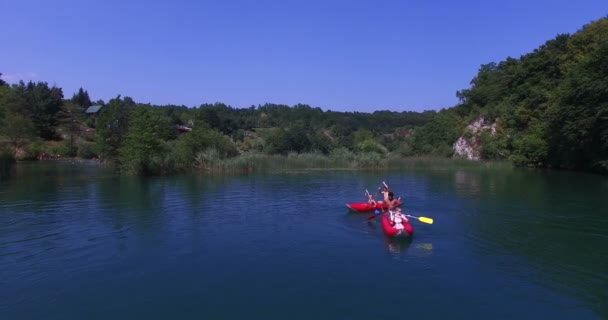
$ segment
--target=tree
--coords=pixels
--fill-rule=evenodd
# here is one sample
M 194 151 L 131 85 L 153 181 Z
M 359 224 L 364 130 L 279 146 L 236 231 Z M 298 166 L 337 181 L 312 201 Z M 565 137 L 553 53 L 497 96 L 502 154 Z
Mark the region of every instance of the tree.
M 24 102 L 22 98 L 9 86 L 0 86 L 0 136 L 4 137 L 10 145 L 14 157 L 18 151 L 24 147 L 36 137 L 34 125 L 30 117 L 27 116 L 22 113 Z
M 130 117 L 129 130 L 126 135 L 124 143 L 120 146 L 118 151 L 121 168 L 127 172 L 137 174 L 153 174 L 165 169 L 157 165 L 162 162 L 162 160 L 167 151 L 163 146 L 163 138 L 167 131 L 172 129 L 172 125 L 169 118 L 164 115 L 162 110 L 148 106 L 136 106 Z
M 570 66 L 570 71 L 559 92 L 559 100 L 550 110 L 551 154 L 552 164 L 572 168 L 608 171 L 608 81 L 608 59 L 608 27 L 603 37 L 598 39 L 599 43 L 594 43 L 595 50 L 589 52 L 583 57 L 579 57 L 580 63 Z
M 5 117 L 3 125 L 0 128 L 0 135 L 6 137 L 12 147 L 15 157 L 19 151 L 33 140 L 36 138 L 34 126 L 31 120 L 21 114 L 12 112 L 8 112 Z
M 69 145 L 68 144 L 69 151 L 69 155 L 74 156 L 76 153 L 76 148 L 74 144 L 75 138 L 78 134 L 80 130 L 80 125 L 83 119 L 83 111 L 81 106 L 70 101 L 63 104 L 58 114 L 57 118 L 59 124 L 63 126 L 67 133 L 68 137 Z
M 86 91 L 81 87 L 78 92 L 78 93 L 73 95 L 71 101 L 77 105 L 81 106 L 83 108 L 87 108 L 92 105 L 88 92 Z
M 442 110 L 441 112 L 437 113 L 429 123 L 414 132 L 412 147 L 413 151 L 417 154 L 426 154 L 433 153 L 445 156 L 451 155 L 451 153 L 447 154 L 447 150 L 451 150 L 453 144 L 458 138 L 461 128 L 460 122 L 454 111 L 448 110 Z
M 13 110 L 32 119 L 37 135 L 44 139 L 51 139 L 55 138 L 55 129 L 57 122 L 57 114 L 63 103 L 63 94 L 61 88 L 53 87 L 49 87 L 47 83 L 43 82 L 34 83 L 30 81 L 26 84 L 21 80 L 18 85 L 13 85 L 11 88 L 18 97 L 19 101 L 19 110 Z
M 102 156 L 113 160 L 119 158 L 118 150 L 121 146 L 125 138 L 129 128 L 129 122 L 130 114 L 134 107 L 135 107 L 130 98 L 126 97 L 123 100 L 119 95 L 118 97 L 110 100 L 107 106 L 102 109 L 101 110 L 97 120 L 96 131 L 97 143 L 99 151 Z
M 196 155 L 208 149 L 212 149 L 216 150 L 219 157 L 222 158 L 237 156 L 238 152 L 234 143 L 227 137 L 216 130 L 211 129 L 204 124 L 197 124 L 192 131 L 185 134 L 179 137 L 175 149 L 177 161 L 181 167 L 191 167 L 195 159 Z

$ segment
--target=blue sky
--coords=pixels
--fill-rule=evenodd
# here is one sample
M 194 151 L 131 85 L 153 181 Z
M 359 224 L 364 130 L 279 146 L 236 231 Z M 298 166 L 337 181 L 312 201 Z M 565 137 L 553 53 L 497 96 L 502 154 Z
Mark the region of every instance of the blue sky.
M 304 1 L 277 0 L 207 1 L 69 1 L 65 0 L 43 1 L 0 0 L 0 28 L 2 32 L 0 52 L 0 71 L 9 83 L 22 79 L 48 82 L 64 88 L 64 96 L 69 97 L 80 87 L 87 89 L 93 99 L 109 99 L 120 94 L 145 103 L 197 106 L 203 103 L 223 102 L 238 108 L 270 102 L 291 105 L 305 103 L 325 110 L 370 112 L 375 110 L 418 111 L 451 107 L 457 103 L 455 91 L 467 88 L 482 64 L 528 53 L 558 34 L 577 32 L 583 25 L 608 15 L 608 0 L 570 0 L 452 1 L 448 0 Z

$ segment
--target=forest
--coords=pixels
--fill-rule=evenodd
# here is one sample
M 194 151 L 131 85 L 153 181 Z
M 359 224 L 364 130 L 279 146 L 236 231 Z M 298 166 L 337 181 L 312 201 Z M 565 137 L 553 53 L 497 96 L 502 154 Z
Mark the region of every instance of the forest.
M 574 34 L 561 34 L 543 44 L 532 52 L 517 58 L 507 57 L 504 61 L 482 64 L 468 88 L 456 92 L 459 103 L 452 107 L 421 112 L 380 110 L 371 113 L 357 112 L 338 112 L 302 104 L 291 106 L 270 103 L 244 108 L 235 108 L 222 103 L 202 104 L 197 107 L 143 104 L 121 95 L 107 101 L 92 101 L 87 90 L 81 88 L 68 99 L 61 88 L 42 82 L 8 84 L 0 78 L 0 158 L 5 159 L 29 160 L 65 157 L 94 158 L 114 165 L 120 172 L 138 175 L 166 174 L 191 170 L 251 170 L 282 158 L 300 161 L 352 167 L 385 167 L 389 161 L 414 156 L 454 157 L 454 142 L 462 137 L 478 148 L 482 160 L 507 160 L 519 166 L 560 168 L 608 173 L 608 43 L 608 18 L 603 18 L 582 27 Z M 480 118 L 494 126 L 495 130 L 471 131 L 468 125 Z

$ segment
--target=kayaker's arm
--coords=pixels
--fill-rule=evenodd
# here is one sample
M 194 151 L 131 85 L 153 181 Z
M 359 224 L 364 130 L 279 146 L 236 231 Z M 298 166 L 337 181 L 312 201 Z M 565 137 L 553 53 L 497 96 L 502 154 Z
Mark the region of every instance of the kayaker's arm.
M 369 193 L 367 189 L 365 192 L 367 197 L 368 203 L 369 203 L 375 206 L 376 204 L 376 202 L 372 194 Z

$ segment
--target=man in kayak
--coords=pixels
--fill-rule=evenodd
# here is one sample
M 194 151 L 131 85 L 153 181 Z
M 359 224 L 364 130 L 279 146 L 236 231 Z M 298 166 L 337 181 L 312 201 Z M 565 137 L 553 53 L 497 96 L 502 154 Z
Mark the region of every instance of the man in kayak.
M 409 220 L 402 213 L 400 208 L 398 208 L 398 204 L 397 199 L 394 198 L 394 193 L 387 188 L 386 184 L 383 192 L 384 196 L 384 202 L 387 206 L 385 207 L 388 212 L 391 223 L 395 228 L 400 229 L 404 228 L 402 222 L 406 222 Z
M 395 209 L 396 207 L 397 209 L 398 204 L 397 200 L 394 198 L 394 194 L 393 192 L 388 190 L 389 189 L 385 189 L 383 192 L 384 196 L 384 204 L 386 204 L 386 209 L 390 211 Z

